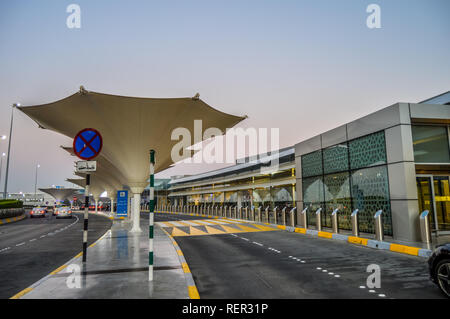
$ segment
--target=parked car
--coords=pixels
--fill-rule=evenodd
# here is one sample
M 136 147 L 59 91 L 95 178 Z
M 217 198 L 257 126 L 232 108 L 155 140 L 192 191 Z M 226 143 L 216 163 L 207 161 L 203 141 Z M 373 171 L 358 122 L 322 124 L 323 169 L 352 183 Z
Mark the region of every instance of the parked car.
M 55 209 L 54 214 L 56 217 L 57 218 L 72 218 L 72 211 L 70 207 L 65 206 L 61 206 L 56 208 Z
M 39 207 L 34 207 L 30 212 L 30 218 L 39 217 L 45 217 L 46 212 L 47 212 L 45 207 L 43 207 L 37 206 Z
M 430 273 L 430 278 L 440 289 L 449 299 L 450 297 L 450 243 L 446 243 L 437 247 L 433 253 L 428 260 L 429 269 Z

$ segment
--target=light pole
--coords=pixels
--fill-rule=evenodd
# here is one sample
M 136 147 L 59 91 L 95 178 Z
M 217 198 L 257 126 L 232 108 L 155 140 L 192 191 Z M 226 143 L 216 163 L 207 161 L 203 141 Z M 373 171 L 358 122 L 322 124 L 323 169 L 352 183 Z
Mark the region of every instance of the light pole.
M 5 155 L 7 154 L 3 152 L 1 155 L 0 160 L 0 184 L 1 182 L 1 178 L 3 167 L 3 157 L 7 156 Z
M 37 190 L 37 186 L 38 172 L 38 168 L 40 168 L 40 164 L 38 164 L 36 165 L 35 174 L 35 186 L 34 190 L 35 190 L 34 198 L 36 201 Z
M 10 150 L 12 137 L 13 121 L 14 108 L 20 106 L 20 104 L 18 103 L 12 105 L 11 117 L 10 130 L 8 145 L 7 158 L 6 171 L 5 178 L 4 195 L 4 199 L 8 198 L 7 197 L 7 190 L 8 176 L 9 170 L 10 154 Z

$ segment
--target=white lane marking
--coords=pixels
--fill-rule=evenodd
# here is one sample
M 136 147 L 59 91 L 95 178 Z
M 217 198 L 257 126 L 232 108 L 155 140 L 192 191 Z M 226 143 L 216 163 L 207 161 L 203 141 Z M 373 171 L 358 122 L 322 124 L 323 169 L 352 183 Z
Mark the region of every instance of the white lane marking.
M 324 272 L 326 273 L 328 271 L 325 269 L 321 271 Z
M 365 289 L 367 287 L 363 286 L 359 286 L 360 289 Z
M 330 275 L 334 275 L 334 273 L 332 272 L 327 273 Z
M 25 242 L 21 242 L 23 243 L 16 244 L 16 246 L 20 246 L 25 244 Z
M 249 241 L 249 239 L 242 237 L 240 237 L 244 240 Z
M 0 251 L 1 252 L 11 249 L 10 247 L 5 247 L 7 248 L 4 248 L 1 250 Z
M 369 290 L 370 293 L 375 293 L 375 290 Z
M 46 235 L 42 235 L 42 236 L 39 237 L 42 238 L 46 237 Z
M 259 246 L 263 246 L 263 244 L 256 242 L 253 241 L 252 243 L 255 244 Z
M 301 263 L 305 263 L 305 261 L 301 260 Z
M 341 276 L 339 275 L 334 275 L 334 277 L 339 278 Z
M 321 270 L 323 268 L 320 267 L 316 267 L 317 270 Z
M 379 297 L 386 297 L 386 295 L 384 294 L 378 294 Z
M 28 241 L 32 242 L 36 240 L 36 238 L 35 238 Z

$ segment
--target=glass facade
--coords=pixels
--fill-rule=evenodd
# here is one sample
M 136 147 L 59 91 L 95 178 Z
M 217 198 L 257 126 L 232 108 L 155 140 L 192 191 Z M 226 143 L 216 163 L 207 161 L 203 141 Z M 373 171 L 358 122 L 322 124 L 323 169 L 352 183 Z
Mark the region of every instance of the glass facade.
M 322 210 L 322 226 L 331 227 L 331 214 L 334 209 L 339 209 L 339 228 L 351 230 L 350 214 L 355 209 L 359 209 L 360 231 L 374 233 L 374 221 L 373 217 L 376 211 L 383 209 L 384 234 L 392 236 L 392 225 L 388 177 L 386 161 L 386 152 L 384 131 L 375 133 L 308 154 L 303 155 L 301 160 L 302 166 L 302 182 L 304 207 L 308 207 L 309 224 L 315 225 L 315 212 L 320 206 Z
M 450 156 L 448 134 L 447 126 L 435 126 L 425 125 L 421 126 L 417 125 L 413 125 L 412 128 L 414 155 L 415 162 L 420 163 L 450 163 Z

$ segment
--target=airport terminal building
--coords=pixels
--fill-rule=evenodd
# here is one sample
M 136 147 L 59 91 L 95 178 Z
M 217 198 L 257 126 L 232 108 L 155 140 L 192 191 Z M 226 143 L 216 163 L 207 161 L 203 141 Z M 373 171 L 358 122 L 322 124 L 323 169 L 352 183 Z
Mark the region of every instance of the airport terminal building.
M 430 212 L 432 229 L 436 235 L 450 234 L 450 91 L 419 103 L 398 103 L 311 138 L 279 152 L 279 166 L 276 171 L 262 170 L 265 165 L 264 157 L 215 171 L 172 180 L 168 195 L 171 203 L 179 205 L 192 204 L 221 205 L 243 207 L 267 207 L 271 209 L 296 206 L 298 212 L 307 208 L 308 227 L 314 228 L 316 210 L 322 207 L 321 218 L 322 227 L 331 227 L 331 212 L 339 208 L 339 228 L 346 230 L 351 230 L 350 214 L 358 208 L 359 230 L 366 233 L 374 233 L 374 213 L 382 209 L 384 234 L 399 240 L 419 241 L 419 214 L 426 209 Z

